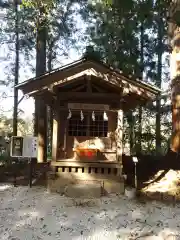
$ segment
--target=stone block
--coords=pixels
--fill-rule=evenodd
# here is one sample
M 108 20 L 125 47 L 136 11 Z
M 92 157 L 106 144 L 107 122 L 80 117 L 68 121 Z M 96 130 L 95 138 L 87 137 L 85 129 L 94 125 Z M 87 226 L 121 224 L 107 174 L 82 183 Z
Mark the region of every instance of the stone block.
M 64 193 L 65 188 L 68 184 L 72 184 L 71 183 L 69 180 L 58 177 L 58 179 L 57 177 L 54 181 L 53 179 L 48 179 L 47 188 L 47 189 L 49 192 L 53 192 Z
M 108 180 L 105 180 L 104 183 L 104 188 L 105 192 L 109 193 L 113 193 L 122 194 L 124 193 L 124 182 L 120 182 Z
M 97 198 L 101 197 L 101 185 L 99 184 L 77 184 L 73 185 L 70 185 L 66 186 L 65 193 L 66 196 L 74 198 Z
M 119 194 L 124 193 L 124 182 L 119 178 L 113 179 L 113 176 L 109 175 L 101 174 L 95 173 L 97 174 L 79 173 L 75 172 L 76 168 L 75 167 L 71 168 L 71 172 L 59 172 L 59 170 L 56 174 L 56 178 L 48 178 L 48 190 L 51 192 L 63 192 L 66 187 L 67 195 L 71 196 L 70 189 L 72 189 L 72 196 L 81 197 L 81 196 L 85 197 L 86 194 L 88 198 L 89 197 L 95 195 L 96 197 L 101 196 L 102 190 L 103 188 L 103 193 L 115 193 Z M 76 187 L 73 185 L 76 185 L 80 187 Z M 86 183 L 82 182 L 84 181 L 88 182 Z

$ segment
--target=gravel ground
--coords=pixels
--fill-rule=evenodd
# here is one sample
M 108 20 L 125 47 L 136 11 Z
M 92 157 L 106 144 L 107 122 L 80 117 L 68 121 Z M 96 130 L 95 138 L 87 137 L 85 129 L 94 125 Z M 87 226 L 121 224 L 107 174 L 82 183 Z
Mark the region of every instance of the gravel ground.
M 23 187 L 14 188 L 8 185 L 0 185 L 0 240 L 50 240 L 61 239 L 63 240 L 94 239 L 105 240 L 103 239 L 114 240 L 122 239 L 125 240 L 145 239 L 143 240 L 163 240 L 180 239 L 180 205 L 172 206 L 168 206 L 154 201 L 152 202 L 141 203 L 134 200 L 129 200 L 123 196 L 118 196 L 104 197 L 100 199 L 72 199 L 61 196 L 57 194 L 49 194 L 44 188 L 36 187 L 31 188 Z

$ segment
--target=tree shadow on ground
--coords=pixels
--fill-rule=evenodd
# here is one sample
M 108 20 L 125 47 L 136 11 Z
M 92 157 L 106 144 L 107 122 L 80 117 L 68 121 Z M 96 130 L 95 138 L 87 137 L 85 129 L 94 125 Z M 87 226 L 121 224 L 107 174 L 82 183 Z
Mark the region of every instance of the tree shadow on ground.
M 1 205 L 1 216 L 4 223 L 4 227 L 0 234 L 0 239 L 6 239 L 15 238 L 19 240 L 23 240 L 25 235 L 28 239 L 45 239 L 49 240 L 60 239 L 70 239 L 74 240 L 83 239 L 107 239 L 107 238 L 116 240 L 121 238 L 126 239 L 136 239 L 141 236 L 144 237 L 150 235 L 159 234 L 165 226 L 165 221 L 168 216 L 169 228 L 174 232 L 178 231 L 178 223 L 180 220 L 177 212 L 177 220 L 174 222 L 174 211 L 169 211 L 169 207 L 162 205 L 149 203 L 141 204 L 136 201 L 131 200 L 131 201 L 122 196 L 118 197 L 116 196 L 106 197 L 98 199 L 76 199 L 66 198 L 56 194 L 49 194 L 42 188 L 35 187 L 32 189 L 21 187 L 17 189 L 12 189 L 4 195 L 4 200 Z M 161 213 L 163 207 L 163 215 Z
M 0 182 L 3 183 L 8 183 L 12 184 L 16 186 L 26 186 L 29 184 L 30 178 L 30 163 L 29 165 L 27 161 L 26 162 L 22 162 L 11 164 L 7 166 L 1 166 L 0 169 Z M 33 185 L 37 184 L 44 185 L 46 182 L 46 171 L 47 173 L 50 169 L 49 162 L 45 163 L 38 163 L 35 161 L 33 161 L 32 164 L 32 169 L 31 174 Z

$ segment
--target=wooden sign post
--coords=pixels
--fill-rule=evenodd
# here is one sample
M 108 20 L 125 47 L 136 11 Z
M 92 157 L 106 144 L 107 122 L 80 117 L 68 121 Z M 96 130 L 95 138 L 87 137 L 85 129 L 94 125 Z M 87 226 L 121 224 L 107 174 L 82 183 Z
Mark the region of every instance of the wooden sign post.
M 38 144 L 37 137 L 29 136 L 22 137 L 14 136 L 11 139 L 11 149 L 10 153 L 11 157 L 13 157 L 17 159 L 20 158 L 26 158 L 28 159 L 29 169 L 29 187 L 32 187 L 32 171 L 33 167 L 32 158 L 37 158 Z M 16 186 L 16 171 L 14 167 L 14 186 Z

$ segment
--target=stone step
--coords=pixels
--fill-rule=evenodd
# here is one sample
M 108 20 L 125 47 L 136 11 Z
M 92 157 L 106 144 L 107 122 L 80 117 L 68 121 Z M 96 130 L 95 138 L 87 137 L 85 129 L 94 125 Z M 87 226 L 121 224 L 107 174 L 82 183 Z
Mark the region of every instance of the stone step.
M 94 184 L 74 184 L 66 186 L 64 194 L 68 197 L 75 198 L 97 198 L 101 197 L 102 193 L 102 188 L 100 183 L 96 183 Z

